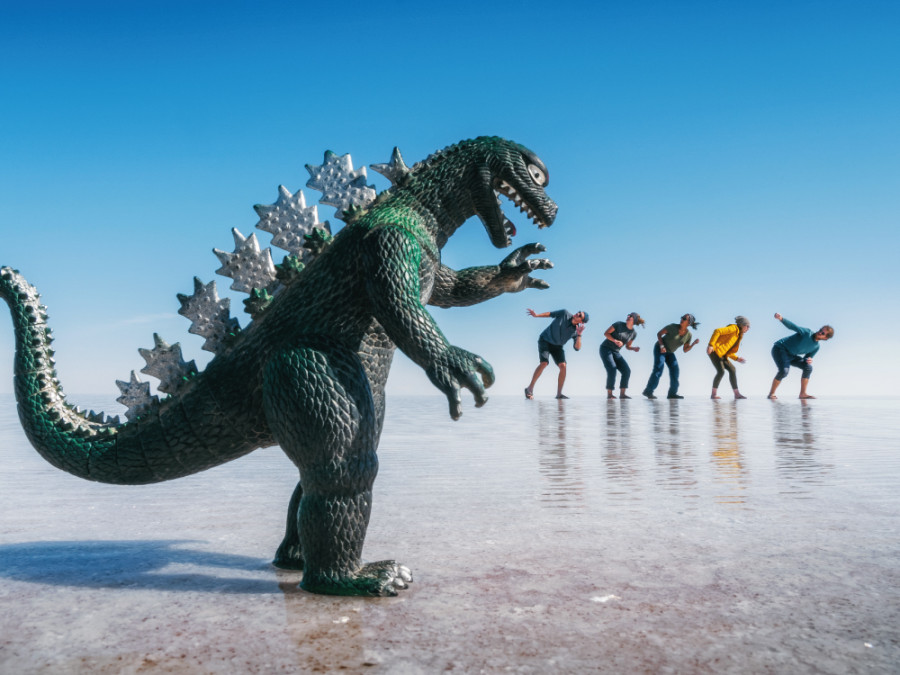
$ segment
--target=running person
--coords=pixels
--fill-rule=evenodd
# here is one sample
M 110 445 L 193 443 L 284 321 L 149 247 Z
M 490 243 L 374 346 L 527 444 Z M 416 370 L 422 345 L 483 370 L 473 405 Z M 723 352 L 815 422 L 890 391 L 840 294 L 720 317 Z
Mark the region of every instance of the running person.
M 733 390 L 735 399 L 745 399 L 746 397 L 739 392 L 735 368 L 732 362 L 745 363 L 745 359 L 736 355 L 744 334 L 749 330 L 750 326 L 749 320 L 742 316 L 737 316 L 734 323 L 724 327 L 716 329 L 712 335 L 706 352 L 716 370 L 716 374 L 713 381 L 711 399 L 719 399 L 717 389 L 727 369 L 729 376 L 729 380 Z
M 615 322 L 605 332 L 605 339 L 599 350 L 600 356 L 607 373 L 606 387 L 609 399 L 614 399 L 613 391 L 615 384 L 617 370 L 621 373 L 620 386 L 620 399 L 630 399 L 626 392 L 629 382 L 631 372 L 630 368 L 619 350 L 624 346 L 628 350 L 638 352 L 641 348 L 631 346 L 636 336 L 635 325 L 644 325 L 645 321 L 635 311 L 627 315 L 626 321 Z
M 700 325 L 692 314 L 685 314 L 681 318 L 679 323 L 673 323 L 666 326 L 657 332 L 657 341 L 653 346 L 654 364 L 652 372 L 643 393 L 648 399 L 655 399 L 654 391 L 658 385 L 662 375 L 664 367 L 668 368 L 670 380 L 667 399 L 681 399 L 685 397 L 678 395 L 680 370 L 675 353 L 680 347 L 686 353 L 699 343 L 698 339 L 692 341 L 692 334 L 688 327 L 695 329 Z
M 548 364 L 551 356 L 559 369 L 557 399 L 564 399 L 569 398 L 561 393 L 566 377 L 566 360 L 563 347 L 569 339 L 574 339 L 574 348 L 577 352 L 581 347 L 581 335 L 589 318 L 587 312 L 581 311 L 572 314 L 563 309 L 537 314 L 530 308 L 526 310 L 530 316 L 538 318 L 550 318 L 554 319 L 541 334 L 538 340 L 539 364 L 535 370 L 530 384 L 524 389 L 526 399 L 532 399 L 535 384 Z
M 795 333 L 775 342 L 771 352 L 778 371 L 772 383 L 768 398 L 776 399 L 775 392 L 781 382 L 789 373 L 791 365 L 800 368 L 802 372 L 799 399 L 812 399 L 816 397 L 807 394 L 807 388 L 812 370 L 812 358 L 819 350 L 821 341 L 826 341 L 833 337 L 834 331 L 832 327 L 827 324 L 814 333 L 809 328 L 799 327 L 776 312 L 774 317 Z

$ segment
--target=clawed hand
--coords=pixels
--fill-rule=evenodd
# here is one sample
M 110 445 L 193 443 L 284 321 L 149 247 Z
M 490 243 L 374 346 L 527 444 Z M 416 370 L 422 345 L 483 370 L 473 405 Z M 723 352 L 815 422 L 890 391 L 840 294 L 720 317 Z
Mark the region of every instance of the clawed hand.
M 544 252 L 547 248 L 539 243 L 530 243 L 516 249 L 499 263 L 499 273 L 495 283 L 502 284 L 504 292 L 518 292 L 528 288 L 545 289 L 550 286 L 544 280 L 532 278 L 529 274 L 535 270 L 553 268 L 553 263 L 547 258 L 529 259 L 529 256 Z
M 455 420 L 462 416 L 461 389 L 465 388 L 471 391 L 475 399 L 476 407 L 481 407 L 489 400 L 484 391 L 494 383 L 494 373 L 490 364 L 479 356 L 455 346 L 450 346 L 432 366 L 426 369 L 426 374 L 434 385 L 448 397 L 451 418 Z

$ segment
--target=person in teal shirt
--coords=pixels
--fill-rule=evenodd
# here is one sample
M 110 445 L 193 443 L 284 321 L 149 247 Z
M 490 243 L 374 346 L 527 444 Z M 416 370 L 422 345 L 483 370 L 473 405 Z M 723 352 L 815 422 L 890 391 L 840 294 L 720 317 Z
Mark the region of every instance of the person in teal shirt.
M 800 399 L 812 399 L 816 397 L 807 394 L 807 388 L 812 369 L 812 358 L 819 351 L 820 343 L 833 337 L 835 331 L 827 324 L 815 332 L 808 328 L 798 326 L 776 312 L 774 317 L 795 333 L 775 342 L 771 353 L 778 369 L 777 373 L 772 383 L 768 398 L 777 399 L 775 393 L 782 380 L 788 375 L 791 366 L 800 368 L 802 372 L 801 376 Z

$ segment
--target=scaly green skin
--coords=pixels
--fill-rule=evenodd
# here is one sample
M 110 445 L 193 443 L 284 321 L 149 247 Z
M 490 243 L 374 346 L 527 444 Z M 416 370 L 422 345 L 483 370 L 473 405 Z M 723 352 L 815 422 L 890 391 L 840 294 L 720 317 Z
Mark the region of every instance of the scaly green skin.
M 532 243 L 514 251 L 499 265 L 455 271 L 440 264 L 440 248 L 468 217 L 479 215 L 496 247 L 509 246 L 509 223 L 500 211 L 494 188 L 510 193 L 511 185 L 542 227 L 552 223 L 557 207 L 545 194 L 547 168 L 526 148 L 498 138 L 484 137 L 451 146 L 412 168 L 363 212 L 355 214 L 318 257 L 288 284 L 237 339 L 176 393 L 123 425 L 90 418 L 68 406 L 55 378 L 46 316 L 33 288 L 15 270 L 0 268 L 0 294 L 10 306 L 16 333 L 15 388 L 21 421 L 31 444 L 54 466 L 90 480 L 123 484 L 152 483 L 188 475 L 231 460 L 260 447 L 278 444 L 299 469 L 300 479 L 290 503 L 285 536 L 274 564 L 304 571 L 301 587 L 312 592 L 351 595 L 394 595 L 412 579 L 407 569 L 390 560 L 362 565 L 361 554 L 372 501 L 372 487 L 378 465 L 376 452 L 385 410 L 384 389 L 395 347 L 410 357 L 448 398 L 452 418 L 461 415 L 460 389 L 470 389 L 478 407 L 488 401 L 483 390 L 493 382 L 492 368 L 480 357 L 448 343 L 424 305 L 428 303 L 444 307 L 470 305 L 504 293 L 547 286 L 528 273 L 551 265 L 547 260 L 527 259 L 544 248 Z

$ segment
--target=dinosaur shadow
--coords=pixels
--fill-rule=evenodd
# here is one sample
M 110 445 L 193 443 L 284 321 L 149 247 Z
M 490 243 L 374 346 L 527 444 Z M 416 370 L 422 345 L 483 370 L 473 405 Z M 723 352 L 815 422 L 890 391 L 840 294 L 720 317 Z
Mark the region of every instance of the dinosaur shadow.
M 191 540 L 67 541 L 31 542 L 0 545 L 0 578 L 32 583 L 82 588 L 151 590 L 185 592 L 205 592 L 223 594 L 266 594 L 283 592 L 278 583 L 285 573 L 274 570 L 266 560 L 244 556 L 194 550 L 182 547 Z M 256 573 L 255 577 L 221 576 L 211 568 Z M 273 578 L 267 579 L 259 578 L 264 574 Z M 177 566 L 167 572 L 169 566 Z

